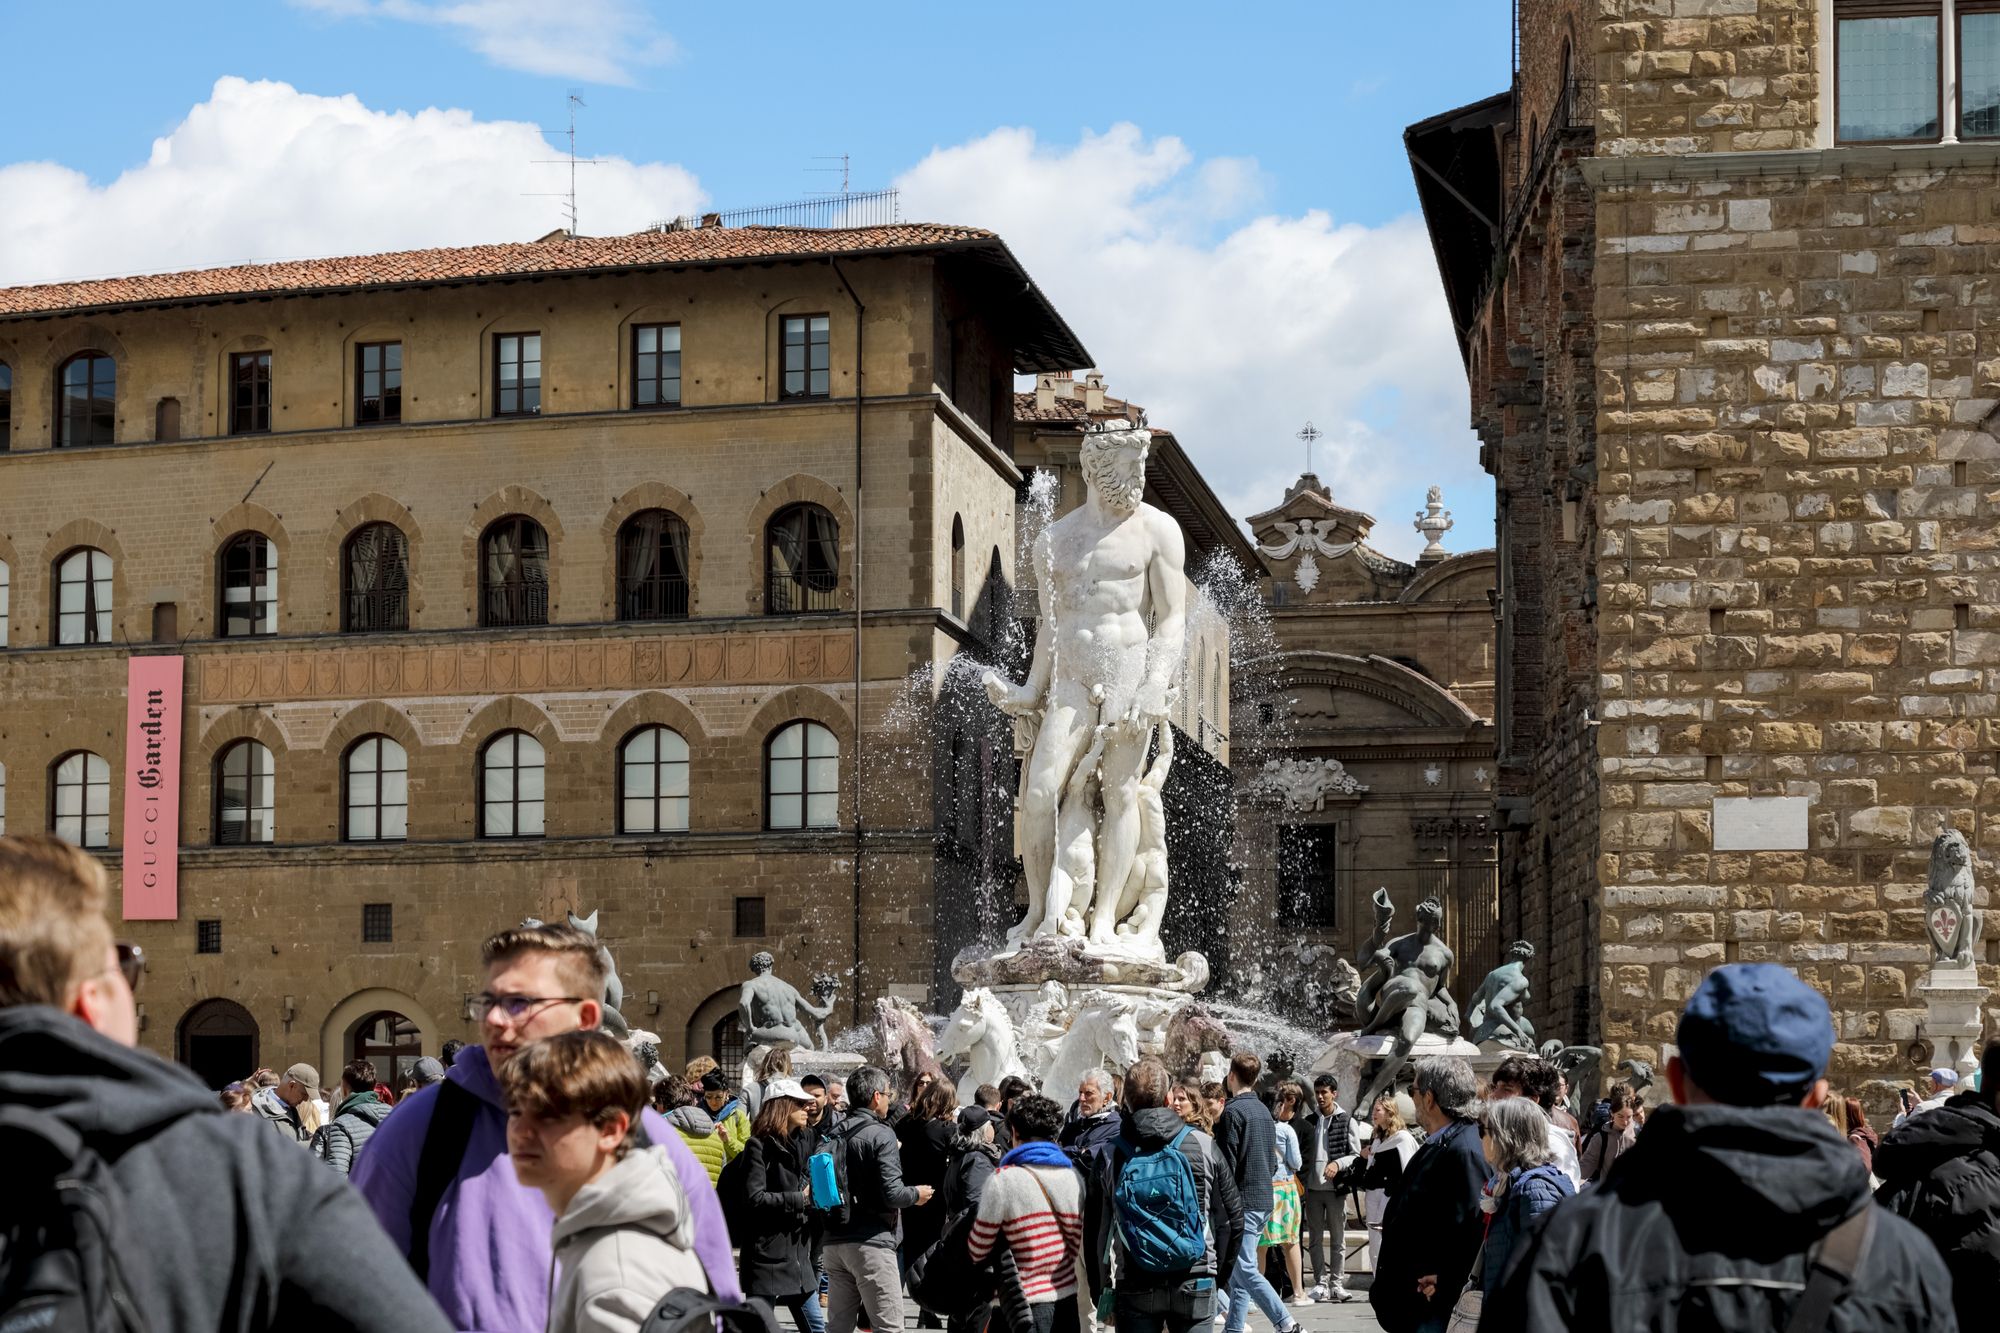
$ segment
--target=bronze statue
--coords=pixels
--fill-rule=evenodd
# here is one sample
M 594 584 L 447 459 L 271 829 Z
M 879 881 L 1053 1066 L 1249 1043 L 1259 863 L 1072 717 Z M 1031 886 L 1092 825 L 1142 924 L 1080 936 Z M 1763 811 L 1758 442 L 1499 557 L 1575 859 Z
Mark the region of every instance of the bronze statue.
M 1360 1036 L 1391 1030 L 1396 1040 L 1354 1110 L 1364 1116 L 1379 1095 L 1394 1088 L 1396 1079 L 1419 1037 L 1429 1030 L 1450 1038 L 1458 1033 L 1458 1012 L 1446 986 L 1455 956 L 1437 935 L 1443 913 L 1440 902 L 1428 897 L 1416 907 L 1417 930 L 1382 944 L 1394 912 L 1385 889 L 1379 889 L 1373 899 L 1378 923 L 1368 943 L 1370 975 L 1358 1000 L 1364 1021 Z
M 748 1046 L 787 1042 L 803 1049 L 815 1049 L 815 1031 L 799 1020 L 803 1013 L 815 1027 L 825 1022 L 832 1010 L 830 993 L 822 1005 L 814 1005 L 789 984 L 771 974 L 775 959 L 768 951 L 760 951 L 750 959 L 752 978 L 742 984 L 739 993 L 739 1018 Z
M 1524 1013 L 1531 989 L 1525 973 L 1525 962 L 1535 953 L 1532 943 L 1518 939 L 1509 947 L 1506 960 L 1488 974 L 1472 997 L 1466 1012 L 1466 1020 L 1472 1025 L 1469 1039 L 1477 1044 L 1493 1038 L 1511 1048 L 1531 1052 L 1536 1049 L 1535 1029 Z

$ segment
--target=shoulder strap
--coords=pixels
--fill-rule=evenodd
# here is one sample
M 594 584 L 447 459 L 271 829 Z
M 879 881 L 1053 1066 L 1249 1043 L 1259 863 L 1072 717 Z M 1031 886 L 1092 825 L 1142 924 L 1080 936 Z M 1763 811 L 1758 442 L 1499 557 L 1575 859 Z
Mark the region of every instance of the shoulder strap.
M 1165 1147 L 1169 1150 L 1178 1150 L 1193 1126 L 1183 1126 L 1169 1142 Z
M 419 1279 L 428 1282 L 430 1226 L 435 1213 L 461 1166 L 480 1104 L 477 1096 L 449 1079 L 442 1081 L 418 1158 L 417 1177 L 410 1207 L 411 1242 L 408 1260 Z
M 1823 1333 L 1828 1327 L 1835 1301 L 1852 1283 L 1869 1249 L 1875 1226 L 1876 1207 L 1870 1201 L 1855 1214 L 1839 1224 L 1823 1238 L 1811 1259 L 1805 1291 L 1786 1326 L 1786 1333 Z

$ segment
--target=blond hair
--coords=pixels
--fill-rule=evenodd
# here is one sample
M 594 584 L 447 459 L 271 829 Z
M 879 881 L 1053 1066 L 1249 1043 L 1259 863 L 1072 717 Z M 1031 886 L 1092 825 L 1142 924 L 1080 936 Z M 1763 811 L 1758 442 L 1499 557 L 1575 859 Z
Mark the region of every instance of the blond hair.
M 714 1058 L 707 1056 L 699 1056 L 688 1061 L 683 1072 L 683 1078 L 690 1084 L 698 1085 L 704 1075 L 719 1068 L 718 1062 Z
M 114 942 L 107 915 L 108 881 L 102 864 L 71 844 L 41 835 L 26 837 L 0 836 L 0 1007 L 34 1004 L 66 1009 L 80 984 L 106 971 L 106 957 Z
M 489 968 L 498 963 L 507 962 L 524 953 L 540 952 L 556 955 L 559 976 L 577 997 L 603 1002 L 607 992 L 608 972 L 596 937 L 582 930 L 566 924 L 538 924 L 521 926 L 500 931 L 487 939 L 482 947 L 482 963 Z

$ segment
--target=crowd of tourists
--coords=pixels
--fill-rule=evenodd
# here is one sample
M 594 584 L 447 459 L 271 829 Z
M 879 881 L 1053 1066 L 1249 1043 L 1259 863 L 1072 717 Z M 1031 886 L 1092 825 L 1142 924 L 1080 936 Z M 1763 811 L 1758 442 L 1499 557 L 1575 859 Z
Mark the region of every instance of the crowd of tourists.
M 1665 1074 L 1673 1102 L 1647 1110 L 1631 1086 L 1616 1086 L 1578 1122 L 1560 1072 L 1534 1056 L 1509 1056 L 1481 1087 L 1462 1059 L 1418 1059 L 1412 1089 L 1379 1099 L 1358 1126 L 1329 1079 L 1272 1078 L 1254 1053 L 1236 1051 L 1221 1085 L 1179 1079 L 1158 1059 L 1085 1075 L 1066 1105 L 1015 1077 L 966 1095 L 935 1073 L 904 1086 L 870 1065 L 839 1081 L 794 1074 L 786 1048 L 769 1051 L 738 1086 L 708 1059 L 662 1073 L 601 1029 L 607 974 L 594 938 L 570 926 L 524 925 L 485 941 L 480 1040 L 388 1072 L 356 1059 L 327 1088 L 309 1065 L 253 1073 L 215 1094 L 182 1069 L 136 1048 L 142 956 L 111 933 L 104 868 L 54 839 L 0 837 L 0 1153 L 10 1177 L 0 1221 L 0 1328 L 256 1329 L 289 1327 L 597 1333 L 775 1330 L 781 1310 L 799 1333 L 893 1333 L 907 1320 L 957 1333 L 1243 1332 L 1254 1311 L 1278 1333 L 1297 1333 L 1297 1308 L 1346 1300 L 1349 1208 L 1365 1218 L 1371 1307 L 1384 1330 L 1943 1330 L 1991 1326 L 2000 1293 L 2000 1045 L 1967 1087 L 1948 1068 L 1878 1137 L 1856 1099 L 1829 1095 L 1832 1019 L 1820 994 L 1774 964 L 1730 965 L 1711 971 L 1685 1007 Z

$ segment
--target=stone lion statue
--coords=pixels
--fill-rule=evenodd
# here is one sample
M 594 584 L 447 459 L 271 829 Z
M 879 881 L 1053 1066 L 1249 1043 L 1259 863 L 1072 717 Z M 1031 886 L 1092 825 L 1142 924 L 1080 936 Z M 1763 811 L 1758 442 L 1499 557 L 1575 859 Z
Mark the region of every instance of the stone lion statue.
M 1930 855 L 1928 882 L 1923 897 L 1926 927 L 1932 944 L 1932 964 L 1966 968 L 1974 967 L 1976 948 L 1982 932 L 1983 916 L 1973 909 L 1974 883 L 1971 852 L 1964 835 L 1949 827 L 1935 837 Z

